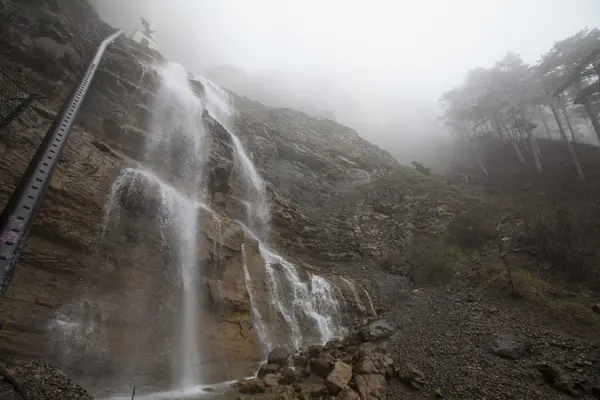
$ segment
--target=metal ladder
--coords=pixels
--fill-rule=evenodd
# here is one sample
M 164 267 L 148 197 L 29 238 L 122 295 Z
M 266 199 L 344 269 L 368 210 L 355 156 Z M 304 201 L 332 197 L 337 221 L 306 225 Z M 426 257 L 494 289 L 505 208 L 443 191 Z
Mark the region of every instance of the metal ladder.
M 14 272 L 34 220 L 38 212 L 42 200 L 50 184 L 53 174 L 70 134 L 75 118 L 84 99 L 106 49 L 123 31 L 119 30 L 101 43 L 85 74 L 72 92 L 69 98 L 63 105 L 57 117 L 53 122 L 13 193 L 0 217 L 0 299 L 4 296 Z

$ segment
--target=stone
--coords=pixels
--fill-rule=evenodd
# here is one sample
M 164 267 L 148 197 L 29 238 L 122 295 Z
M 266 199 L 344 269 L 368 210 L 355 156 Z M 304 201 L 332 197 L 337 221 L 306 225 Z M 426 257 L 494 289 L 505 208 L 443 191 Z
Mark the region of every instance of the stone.
M 301 379 L 302 379 L 303 372 L 299 369 L 294 369 L 290 367 L 286 366 L 281 371 L 281 378 L 280 383 L 285 385 L 289 385 L 294 383 Z
M 315 358 L 319 356 L 323 353 L 324 349 L 324 347 L 320 345 L 313 345 L 308 348 L 308 355 L 311 357 Z
M 290 355 L 290 351 L 284 348 L 274 348 L 269 354 L 267 358 L 267 363 L 270 364 L 274 364 L 282 366 L 287 365 L 288 359 Z
M 352 377 L 352 366 L 340 361 L 337 361 L 334 366 L 333 371 L 326 377 L 325 383 L 331 394 L 336 395 L 343 389 L 347 386 L 349 382 Z
M 509 333 L 499 333 L 495 339 L 492 349 L 494 353 L 500 357 L 514 360 L 518 359 L 527 351 L 528 345 L 525 339 L 514 335 Z
M 355 379 L 357 389 L 360 396 L 361 400 L 385 400 L 387 397 L 387 383 L 385 378 L 383 375 L 375 374 L 369 374 L 367 375 L 356 375 L 354 379 Z
M 335 359 L 328 353 L 323 353 L 317 358 L 312 358 L 310 364 L 311 372 L 320 377 L 325 378 L 330 374 L 334 367 Z
M 417 390 L 421 389 L 425 382 L 425 375 L 412 364 L 407 362 L 398 370 L 398 378 L 406 385 L 412 388 Z
M 348 387 L 346 387 L 337 395 L 336 399 L 339 400 L 361 400 L 360 397 L 355 391 Z
M 360 330 L 363 340 L 368 341 L 373 341 L 389 337 L 393 334 L 394 328 L 390 324 L 383 320 L 377 320 L 364 327 Z
M 262 379 L 266 387 L 273 387 L 278 386 L 281 379 L 281 374 L 277 373 L 273 373 L 275 374 L 269 374 L 265 375 Z
M 342 340 L 338 339 L 333 339 L 329 341 L 328 341 L 324 347 L 326 350 L 335 349 L 342 349 L 344 346 L 344 344 Z
M 298 378 L 299 379 L 308 378 L 311 374 L 310 370 L 308 368 L 302 367 L 297 367 L 296 370 Z
M 545 381 L 557 390 L 559 391 L 573 396 L 577 394 L 575 387 L 575 383 L 572 376 L 570 374 L 556 366 L 548 363 L 542 363 L 534 365 L 534 366 L 542 375 Z
M 323 397 L 323 396 L 327 396 L 329 392 L 327 388 L 322 380 L 316 380 L 311 378 L 303 383 L 299 384 L 294 388 L 297 393 L 306 393 L 308 399 L 319 399 Z
M 372 354 L 364 356 L 358 361 L 356 369 L 359 374 L 380 374 L 389 377 L 393 376 L 394 368 L 394 361 L 389 356 L 379 353 L 372 353 Z
M 266 391 L 266 387 L 263 381 L 257 378 L 250 378 L 252 379 L 245 380 L 241 382 L 238 391 L 245 394 L 254 394 L 263 393 Z
M 259 369 L 257 373 L 257 377 L 260 378 L 268 374 L 272 374 L 280 372 L 282 368 L 280 365 L 274 364 L 263 364 Z
M 433 394 L 435 398 L 443 398 L 443 394 L 439 388 L 437 388 L 433 390 L 432 393 Z
M 306 367 L 308 364 L 308 359 L 306 356 L 297 354 L 292 356 L 292 365 L 295 367 Z
M 592 307 L 591 307 L 593 312 L 597 314 L 600 314 L 600 303 L 595 303 L 597 304 L 592 305 Z

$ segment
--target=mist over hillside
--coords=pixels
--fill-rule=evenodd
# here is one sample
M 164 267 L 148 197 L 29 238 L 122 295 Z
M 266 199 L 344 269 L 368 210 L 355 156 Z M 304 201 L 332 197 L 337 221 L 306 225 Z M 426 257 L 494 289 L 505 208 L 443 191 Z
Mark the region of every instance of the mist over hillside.
M 93 0 L 103 19 L 130 32 L 141 26 L 139 18 L 143 16 L 152 24 L 161 51 L 167 58 L 178 61 L 195 73 L 204 75 L 227 89 L 274 107 L 294 108 L 315 117 L 331 119 L 354 128 L 363 137 L 389 150 L 400 161 L 406 163 L 416 159 L 434 163 L 439 161 L 439 149 L 447 148 L 453 139 L 448 128 L 439 119 L 442 113 L 439 101 L 441 94 L 460 82 L 467 71 L 480 65 L 489 66 L 510 50 L 518 52 L 526 62 L 535 63 L 554 41 L 572 34 L 586 26 L 598 25 L 599 4 L 591 0 L 582 1 L 579 7 L 533 0 L 522 3 L 513 0 L 483 5 L 466 0 L 446 4 L 431 0 L 419 4 L 395 5 L 380 1 L 370 2 L 354 1 L 351 5 L 341 2 L 281 2 L 262 0 L 250 3 L 177 0 L 166 3 L 159 0 L 131 0 L 124 2 L 109 0 Z M 544 20 L 539 20 L 540 9 L 544 9 Z M 531 21 L 537 21 L 536 30 L 531 29 Z

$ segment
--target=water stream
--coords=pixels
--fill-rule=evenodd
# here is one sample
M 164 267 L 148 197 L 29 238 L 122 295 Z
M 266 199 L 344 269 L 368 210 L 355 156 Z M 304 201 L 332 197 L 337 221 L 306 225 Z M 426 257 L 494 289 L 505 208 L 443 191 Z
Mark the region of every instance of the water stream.
M 238 196 L 246 206 L 247 232 L 259 242 L 260 253 L 265 262 L 265 268 L 269 298 L 272 309 L 286 322 L 289 336 L 288 344 L 297 349 L 304 345 L 323 342 L 342 334 L 339 299 L 336 291 L 330 282 L 319 276 L 310 274 L 302 279 L 296 266 L 277 253 L 268 244 L 270 214 L 265 182 L 264 182 L 236 134 L 232 119 L 237 115 L 229 94 L 207 79 L 199 77 L 205 88 L 206 107 L 209 112 L 228 132 L 234 146 L 236 163 L 235 170 L 239 177 L 239 182 L 243 190 Z M 282 342 L 273 336 L 277 334 L 267 329 L 262 341 L 263 349 L 269 350 L 277 343 Z M 253 310 L 256 326 L 265 326 L 261 311 Z M 251 293 L 253 289 L 249 276 L 246 280 L 247 290 Z M 314 325 L 317 331 L 310 329 Z

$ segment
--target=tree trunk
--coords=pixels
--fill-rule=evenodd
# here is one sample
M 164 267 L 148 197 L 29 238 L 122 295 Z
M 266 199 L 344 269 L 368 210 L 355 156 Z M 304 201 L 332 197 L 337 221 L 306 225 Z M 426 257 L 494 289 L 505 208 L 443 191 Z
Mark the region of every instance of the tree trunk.
M 529 153 L 533 150 L 529 148 L 529 142 L 527 141 L 528 137 L 524 135 L 522 130 L 518 128 L 516 128 L 515 130 L 516 134 L 516 138 L 517 136 L 519 138 L 518 142 L 520 143 L 522 142 L 526 152 Z
M 542 121 L 545 129 L 545 131 L 549 139 L 551 140 L 552 138 L 545 116 L 544 110 L 543 110 L 542 106 L 540 106 L 538 107 L 540 112 Z
M 474 141 L 472 137 L 467 124 L 464 124 L 464 129 L 468 139 L 471 147 L 475 154 L 478 163 L 481 169 L 487 177 L 489 175 L 487 170 L 484 164 L 479 151 L 476 141 Z
M 503 144 L 506 140 L 506 138 L 502 131 L 498 122 L 498 118 L 497 113 L 494 113 L 491 119 L 492 124 L 494 129 L 498 134 L 503 142 Z
M 525 163 L 525 160 L 516 142 L 515 138 L 510 132 L 503 121 L 501 121 L 502 126 L 505 131 L 507 135 L 508 141 L 512 144 L 513 148 L 517 154 L 518 157 L 521 163 Z
M 577 140 L 576 139 L 570 120 L 568 115 L 566 111 L 566 108 L 563 102 L 561 100 L 561 107 L 569 132 L 570 132 L 572 141 L 574 142 Z
M 536 142 L 533 134 L 532 129 L 528 129 L 527 134 L 529 141 L 530 146 L 532 150 L 533 157 L 535 162 L 537 171 L 541 173 L 542 172 L 542 168 L 540 160 L 540 156 L 539 149 Z
M 562 137 L 567 143 L 568 148 L 576 168 L 578 174 L 581 179 L 585 179 L 585 176 L 570 141 L 568 139 L 559 118 L 556 108 L 552 105 L 550 105 L 550 108 L 555 119 L 556 119 L 560 133 Z
M 599 140 L 600 140 L 600 123 L 597 118 L 592 108 L 588 98 L 584 96 L 583 97 L 583 104 L 586 111 L 592 123 L 595 132 Z

